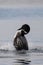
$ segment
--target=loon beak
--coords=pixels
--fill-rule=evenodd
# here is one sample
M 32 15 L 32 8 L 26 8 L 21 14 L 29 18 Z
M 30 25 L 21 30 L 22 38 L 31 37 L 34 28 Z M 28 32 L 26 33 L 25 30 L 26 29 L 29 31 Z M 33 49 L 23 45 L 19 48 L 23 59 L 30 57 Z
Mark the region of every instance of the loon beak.
M 22 30 L 22 32 L 23 30 L 26 35 L 27 33 L 23 28 Z
M 28 33 L 24 30 L 23 30 L 26 35 Z
M 20 28 L 16 30 L 20 30 L 24 31 L 25 34 L 27 34 L 27 33 L 24 29 Z

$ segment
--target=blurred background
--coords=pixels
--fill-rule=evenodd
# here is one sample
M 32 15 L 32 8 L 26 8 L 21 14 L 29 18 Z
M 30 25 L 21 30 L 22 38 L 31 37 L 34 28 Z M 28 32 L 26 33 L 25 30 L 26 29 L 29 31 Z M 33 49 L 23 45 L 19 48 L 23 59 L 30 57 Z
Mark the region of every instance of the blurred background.
M 26 24 L 30 25 L 30 33 L 26 35 L 27 41 L 32 43 L 30 43 L 30 47 L 32 45 L 38 46 L 36 45 L 40 46 L 43 46 L 43 0 L 0 0 L 0 42 L 11 42 L 13 41 L 13 38 L 18 28 L 22 26 L 22 25 L 26 23 Z M 37 41 L 37 45 L 36 43 Z M 40 43 L 39 44 L 39 42 L 40 42 Z M 0 44 L 1 44 L 2 43 L 0 43 Z

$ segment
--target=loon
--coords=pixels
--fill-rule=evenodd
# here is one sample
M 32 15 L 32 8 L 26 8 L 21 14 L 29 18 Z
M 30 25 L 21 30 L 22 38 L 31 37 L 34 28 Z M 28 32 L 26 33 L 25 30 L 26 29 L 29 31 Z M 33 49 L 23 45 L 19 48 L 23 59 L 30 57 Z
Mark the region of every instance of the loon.
M 13 40 L 13 44 L 16 50 L 28 50 L 29 49 L 28 46 L 27 40 L 25 36 L 26 34 L 30 32 L 30 26 L 26 24 L 22 25 L 22 27 L 18 29 L 18 31 L 15 36 Z

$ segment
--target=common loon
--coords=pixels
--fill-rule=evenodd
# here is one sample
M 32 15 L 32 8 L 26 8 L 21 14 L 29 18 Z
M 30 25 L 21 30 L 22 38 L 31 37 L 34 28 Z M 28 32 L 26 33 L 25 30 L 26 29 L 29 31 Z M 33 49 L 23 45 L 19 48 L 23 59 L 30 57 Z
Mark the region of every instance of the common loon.
M 28 50 L 29 48 L 28 49 L 28 44 L 25 36 L 28 32 L 29 34 L 30 28 L 30 26 L 26 24 L 22 25 L 22 27 L 18 29 L 18 31 L 15 36 L 13 42 L 13 44 L 17 51 L 18 50 Z

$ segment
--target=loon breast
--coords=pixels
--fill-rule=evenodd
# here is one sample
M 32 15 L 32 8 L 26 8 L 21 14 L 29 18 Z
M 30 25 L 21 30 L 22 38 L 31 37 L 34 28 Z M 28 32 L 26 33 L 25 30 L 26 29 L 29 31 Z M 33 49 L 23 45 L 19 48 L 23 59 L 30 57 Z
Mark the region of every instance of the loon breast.
M 21 36 L 20 34 L 18 35 L 16 35 L 14 39 L 13 44 L 15 46 L 16 50 L 24 50 L 22 49 L 27 50 L 28 50 L 28 44 L 26 39 L 25 36 Z

